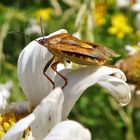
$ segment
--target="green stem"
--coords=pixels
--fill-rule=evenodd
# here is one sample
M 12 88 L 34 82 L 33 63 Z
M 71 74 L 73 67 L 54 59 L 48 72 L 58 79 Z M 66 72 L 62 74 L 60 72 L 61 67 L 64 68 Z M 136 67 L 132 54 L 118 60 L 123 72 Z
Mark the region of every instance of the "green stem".
M 1 72 L 1 67 L 2 59 L 4 59 L 4 55 L 2 51 L 3 51 L 3 42 L 5 37 L 6 37 L 8 29 L 9 29 L 10 23 L 12 16 L 12 14 L 8 13 L 5 15 L 5 18 L 3 24 L 1 28 L 0 35 L 0 70 Z
M 86 28 L 87 26 L 86 31 L 86 37 L 88 38 L 85 38 L 89 41 L 93 42 L 94 41 L 93 30 L 93 23 L 94 25 L 93 21 L 93 17 L 94 7 L 95 9 L 94 4 L 94 0 L 90 0 L 87 6 L 88 11 L 87 18 L 87 24 Z
M 131 104 L 127 106 L 127 112 L 125 112 L 123 108 L 118 105 L 115 101 L 116 100 L 114 100 L 110 98 L 110 102 L 113 108 L 118 111 L 118 112 L 124 123 L 126 127 L 127 128 L 125 138 L 126 136 L 126 140 L 136 140 L 136 138 L 134 132 L 133 123 L 132 119 L 133 109 L 133 105 Z
M 134 132 L 133 123 L 132 118 L 133 110 L 133 106 L 131 103 L 129 106 L 128 104 L 127 111 L 127 115 L 129 119 L 129 123 L 127 125 L 126 138 L 126 140 L 136 140 L 136 138 Z

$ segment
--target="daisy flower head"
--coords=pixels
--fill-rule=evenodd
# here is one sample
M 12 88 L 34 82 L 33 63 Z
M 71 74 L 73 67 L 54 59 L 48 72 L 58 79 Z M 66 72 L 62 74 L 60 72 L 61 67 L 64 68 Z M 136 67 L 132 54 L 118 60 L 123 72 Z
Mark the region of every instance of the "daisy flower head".
M 37 41 L 33 41 L 27 45 L 21 53 L 19 57 L 18 64 L 18 71 L 19 81 L 25 95 L 30 105 L 30 112 L 22 119 L 15 123 L 13 127 L 9 129 L 7 133 L 4 135 L 3 140 L 7 140 L 9 139 L 13 140 L 17 139 L 21 139 L 25 130 L 29 128 L 30 132 L 29 135 L 36 139 L 53 140 L 60 138 L 62 140 L 68 139 L 90 140 L 91 136 L 90 132 L 80 124 L 73 121 L 67 120 L 68 116 L 72 109 L 75 104 L 84 91 L 89 87 L 97 83 L 98 84 L 108 90 L 111 95 L 123 106 L 128 104 L 131 98 L 130 90 L 126 82 L 126 78 L 123 72 L 119 69 L 105 66 L 91 66 L 80 68 L 76 70 L 64 68 L 58 72 L 67 77 L 68 83 L 63 89 L 61 88 L 64 83 L 64 80 L 50 68 L 47 70 L 47 74 L 55 83 L 55 90 L 49 80 L 45 77 L 43 73 L 43 69 L 47 62 L 52 56 L 48 49 L 41 45 Z M 49 35 L 44 37 L 45 38 L 58 34 L 63 33 L 67 33 L 67 30 L 61 29 Z M 67 133 L 63 133 L 65 129 Z

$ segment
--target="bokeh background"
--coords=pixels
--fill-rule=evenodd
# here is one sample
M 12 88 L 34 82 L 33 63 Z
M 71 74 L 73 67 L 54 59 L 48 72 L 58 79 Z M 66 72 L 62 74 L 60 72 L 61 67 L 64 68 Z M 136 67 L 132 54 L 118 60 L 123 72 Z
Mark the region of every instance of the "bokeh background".
M 50 33 L 62 28 L 67 29 L 69 33 L 81 38 L 82 40 L 86 40 L 103 44 L 120 54 L 120 57 L 109 62 L 113 65 L 119 60 L 130 57 L 131 49 L 139 50 L 140 44 L 140 0 L 27 0 L 29 1 L 21 0 L 0 0 L 0 95 L 4 91 L 9 101 L 10 102 L 26 100 L 18 82 L 17 71 L 17 63 L 18 57 L 23 48 L 31 41 L 30 39 L 18 34 L 11 34 L 7 32 L 18 31 L 31 36 L 34 39 L 41 36 L 40 25 L 40 17 L 43 16 L 43 23 L 45 35 L 51 34 Z M 113 98 L 109 95 L 107 91 L 97 85 L 88 88 L 79 100 L 69 116 L 69 118 L 77 121 L 81 123 L 91 131 L 94 140 L 140 140 L 140 98 L 138 92 L 134 91 L 131 103 L 125 107 L 120 107 Z M 136 69 L 129 69 L 132 71 Z M 140 69 L 138 73 L 140 76 Z M 140 59 L 138 55 L 137 59 Z

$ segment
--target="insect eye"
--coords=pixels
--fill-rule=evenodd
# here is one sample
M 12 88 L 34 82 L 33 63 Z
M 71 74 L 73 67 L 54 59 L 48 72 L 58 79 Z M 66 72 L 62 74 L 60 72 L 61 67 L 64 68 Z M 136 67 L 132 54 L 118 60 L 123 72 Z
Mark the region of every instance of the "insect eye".
M 97 48 L 98 46 L 99 45 L 93 44 L 92 43 L 93 48 Z
M 47 40 L 43 39 L 41 39 L 37 42 L 42 45 L 43 45 L 47 43 Z

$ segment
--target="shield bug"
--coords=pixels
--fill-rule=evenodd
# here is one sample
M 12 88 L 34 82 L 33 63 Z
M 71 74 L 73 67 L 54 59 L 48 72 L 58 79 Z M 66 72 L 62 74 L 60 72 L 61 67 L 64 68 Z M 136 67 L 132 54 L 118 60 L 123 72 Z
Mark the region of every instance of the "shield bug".
M 95 65 L 101 65 L 105 64 L 107 60 L 108 60 L 112 57 L 117 57 L 119 56 L 117 53 L 110 49 L 102 45 L 89 42 L 86 42 L 78 39 L 69 34 L 65 33 L 61 33 L 56 35 L 55 35 L 48 38 L 43 38 L 39 40 L 38 39 L 38 43 L 47 48 L 53 55 L 53 56 L 48 62 L 44 68 L 43 72 L 44 74 L 49 80 L 52 84 L 54 89 L 55 85 L 55 84 L 46 74 L 46 72 L 50 65 L 51 65 L 51 68 L 60 76 L 64 79 L 65 83 L 62 87 L 63 89 L 67 84 L 67 78 L 65 77 L 55 69 L 58 63 L 61 63 L 65 61 L 70 61 L 79 64 L 92 66 Z
M 70 61 L 78 64 L 91 66 L 96 65 L 102 65 L 106 63 L 111 57 L 117 57 L 119 56 L 117 53 L 110 49 L 102 45 L 89 42 L 87 42 L 80 40 L 77 38 L 67 33 L 62 33 L 54 35 L 48 38 L 44 38 L 43 32 L 42 19 L 41 20 L 41 26 L 42 38 L 38 40 L 34 40 L 36 41 L 40 44 L 48 49 L 53 55 L 53 57 L 48 61 L 43 70 L 43 73 L 52 84 L 54 89 L 55 87 L 55 83 L 46 73 L 46 72 L 50 65 L 51 67 L 58 75 L 64 79 L 65 83 L 62 87 L 63 89 L 67 84 L 67 78 L 57 71 L 56 68 L 57 64 L 66 61 Z M 30 38 L 32 41 L 33 39 L 27 35 L 24 34 L 19 32 L 14 32 L 20 34 Z M 14 33 L 12 32 L 10 32 L 10 33 Z

